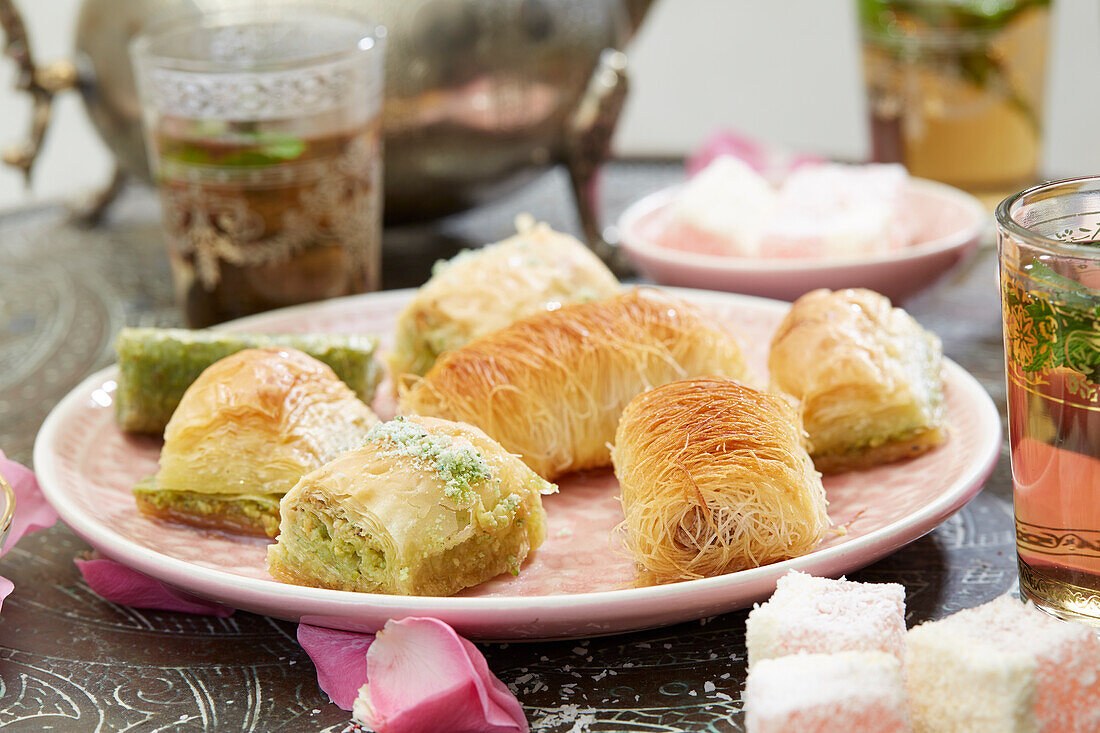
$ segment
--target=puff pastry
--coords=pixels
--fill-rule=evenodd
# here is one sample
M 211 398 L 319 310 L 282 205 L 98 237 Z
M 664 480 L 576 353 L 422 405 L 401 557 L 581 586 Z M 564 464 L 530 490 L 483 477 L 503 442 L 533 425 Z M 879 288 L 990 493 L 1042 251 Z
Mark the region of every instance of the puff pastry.
M 602 301 L 566 306 L 556 311 L 532 316 L 444 355 L 422 379 L 400 384 L 399 412 L 435 416 L 475 424 L 549 480 L 568 472 L 605 466 L 611 462 L 608 448 L 623 408 L 636 395 L 656 385 L 685 378 L 707 375 L 741 378 L 747 373 L 743 356 L 735 339 L 701 308 L 650 289 L 636 289 Z
M 545 538 L 545 516 L 540 495 L 557 490 L 480 430 L 469 425 L 430 418 L 399 418 L 373 427 L 364 445 L 305 475 L 282 501 L 282 521 L 278 541 L 269 548 L 268 567 L 273 577 L 284 582 L 343 590 L 408 595 L 449 595 L 508 571 L 517 573 L 526 556 Z
M 460 347 L 476 337 L 493 332 L 519 319 L 540 311 L 553 310 L 564 304 L 601 299 L 618 293 L 619 283 L 603 263 L 584 245 L 572 236 L 556 232 L 544 223 L 536 224 L 529 219 L 517 220 L 518 234 L 500 242 L 475 250 L 469 250 L 435 266 L 431 279 L 423 286 L 398 318 L 394 351 L 387 356 L 391 372 L 395 377 L 407 373 L 423 375 L 442 352 Z
M 133 489 L 139 509 L 146 513 L 199 526 L 249 534 L 275 536 L 279 523 L 278 501 L 307 472 L 360 444 L 377 417 L 324 363 L 291 348 L 245 349 L 213 363 L 189 386 L 167 426 L 157 474 Z
M 796 397 L 802 404 L 802 415 L 816 467 L 822 472 L 832 473 L 856 469 L 919 455 L 942 443 L 947 437 L 943 404 L 942 353 L 940 341 L 900 308 L 892 308 L 888 298 L 868 290 L 855 289 L 832 292 L 818 289 L 795 301 L 773 338 L 768 359 L 773 388 Z
M 825 494 L 821 479 L 803 445 L 801 425 L 794 404 L 785 397 L 761 392 L 729 379 L 699 379 L 668 383 L 641 394 L 625 408 L 616 432 L 612 458 L 620 485 L 624 515 L 625 543 L 643 572 L 642 581 L 664 583 L 723 574 L 803 555 L 819 543 L 828 525 Z

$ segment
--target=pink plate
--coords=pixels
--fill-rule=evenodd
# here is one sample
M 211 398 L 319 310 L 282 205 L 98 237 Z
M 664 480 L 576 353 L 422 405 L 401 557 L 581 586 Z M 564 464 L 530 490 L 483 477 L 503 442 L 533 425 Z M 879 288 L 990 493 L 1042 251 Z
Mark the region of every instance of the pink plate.
M 632 562 L 620 550 L 612 529 L 622 520 L 615 479 L 609 471 L 584 473 L 560 481 L 561 492 L 544 500 L 549 516 L 548 540 L 527 561 L 517 579 L 507 574 L 454 597 L 411 597 L 345 592 L 282 584 L 268 577 L 264 563 L 266 541 L 203 531 L 147 518 L 136 511 L 129 489 L 140 478 L 155 471 L 160 445 L 159 439 L 129 436 L 115 428 L 112 405 L 116 367 L 107 368 L 86 379 L 51 412 L 37 438 L 33 459 L 45 494 L 69 526 L 103 554 L 194 594 L 257 613 L 341 629 L 373 631 L 390 618 L 428 614 L 450 623 L 462 634 L 475 639 L 536 639 L 590 636 L 666 625 L 742 608 L 771 594 L 778 577 L 792 568 L 832 577 L 861 568 L 929 531 L 966 503 L 980 488 L 997 459 L 1001 439 L 998 412 L 981 386 L 955 363 L 947 363 L 946 403 L 953 431 L 945 446 L 909 462 L 825 479 L 834 524 L 848 528 L 846 534 L 831 534 L 815 552 L 800 558 L 729 575 L 657 587 L 632 588 Z M 396 316 L 413 291 L 392 291 L 311 304 L 244 319 L 230 325 L 233 330 L 391 333 Z M 786 304 L 743 296 L 682 290 L 678 294 L 708 307 L 736 326 L 756 371 L 763 377 L 769 336 L 785 312 Z M 393 414 L 386 384 L 374 404 L 381 415 Z
M 668 206 L 680 186 L 664 188 L 635 202 L 622 215 L 618 224 L 621 245 L 641 272 L 659 284 L 725 291 L 791 301 L 815 288 L 869 287 L 899 303 L 925 289 L 974 250 L 990 222 L 989 214 L 974 196 L 943 183 L 911 178 L 905 196 L 904 215 L 917 229 L 916 243 L 893 252 L 871 256 L 825 259 L 761 259 L 682 251 L 657 244 L 668 227 Z

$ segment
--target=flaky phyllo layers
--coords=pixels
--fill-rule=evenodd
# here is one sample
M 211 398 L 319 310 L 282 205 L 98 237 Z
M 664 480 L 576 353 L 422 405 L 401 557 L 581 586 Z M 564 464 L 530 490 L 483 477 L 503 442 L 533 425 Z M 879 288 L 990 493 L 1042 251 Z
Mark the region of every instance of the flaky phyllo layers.
M 773 388 L 793 396 L 801 402 L 803 422 L 809 437 L 810 453 L 818 470 L 830 473 L 865 467 L 918 455 L 942 443 L 947 437 L 943 402 L 942 353 L 939 338 L 924 329 L 901 308 L 893 308 L 888 299 L 867 289 L 835 291 L 816 290 L 796 300 L 773 338 L 768 362 Z
M 716 376 L 744 379 L 748 370 L 739 344 L 712 312 L 655 290 L 635 289 L 601 301 L 563 306 L 557 310 L 528 317 L 443 355 L 422 379 L 402 383 L 399 410 L 404 414 L 428 415 L 475 424 L 549 481 L 568 472 L 610 465 L 609 449 L 622 411 L 634 397 L 652 387 L 685 378 Z
M 304 474 L 362 443 L 376 416 L 324 363 L 291 348 L 246 349 L 214 363 L 188 388 L 168 424 L 157 474 L 133 489 L 140 510 L 149 514 L 210 528 L 274 537 L 279 525 L 279 501 Z
M 461 347 L 473 339 L 500 329 L 521 318 L 540 312 L 552 311 L 566 304 L 590 301 L 614 295 L 619 289 L 619 283 L 610 271 L 589 248 L 572 236 L 554 231 L 545 224 L 536 224 L 528 217 L 517 218 L 518 233 L 500 242 L 474 250 L 466 250 L 450 260 L 437 263 L 429 280 L 417 292 L 398 319 L 393 352 L 388 357 L 391 373 L 395 379 L 404 374 L 424 375 L 441 353 Z
M 283 500 L 279 541 L 269 548 L 268 565 L 272 576 L 284 582 L 343 590 L 409 595 L 448 595 L 506 572 L 517 573 L 526 556 L 545 539 L 546 520 L 540 496 L 557 490 L 477 428 L 465 424 L 424 417 L 399 418 L 373 427 L 362 446 L 305 475 Z

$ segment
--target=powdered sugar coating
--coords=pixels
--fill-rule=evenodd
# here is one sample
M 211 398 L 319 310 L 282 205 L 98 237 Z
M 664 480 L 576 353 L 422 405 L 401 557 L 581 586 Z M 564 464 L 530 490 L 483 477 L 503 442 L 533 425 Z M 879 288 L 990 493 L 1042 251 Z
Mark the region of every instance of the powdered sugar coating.
M 939 621 L 926 623 L 912 629 L 907 637 L 911 707 L 916 731 L 986 733 L 1009 731 L 1052 733 L 1082 733 L 1100 731 L 1100 640 L 1089 627 L 1060 621 L 1007 595 L 977 608 L 965 610 Z
M 780 193 L 777 208 L 783 213 L 769 222 L 759 246 L 763 257 L 798 258 L 846 257 L 877 254 L 905 248 L 913 242 L 917 227 L 905 217 L 904 195 L 909 177 L 904 167 L 897 164 L 850 165 L 834 163 L 800 167 L 788 177 Z
M 880 651 L 855 651 L 830 654 L 799 654 L 761 660 L 751 668 L 744 694 L 747 733 L 814 733 L 818 731 L 858 731 L 862 733 L 903 733 L 910 730 L 901 662 L 894 656 Z
M 747 646 L 750 667 L 761 660 L 802 652 L 821 653 L 848 651 L 880 651 L 894 655 L 901 663 L 905 662 L 905 589 L 896 583 L 874 584 L 815 577 L 794 570 L 779 579 L 776 591 L 767 603 L 754 607 L 747 620 Z

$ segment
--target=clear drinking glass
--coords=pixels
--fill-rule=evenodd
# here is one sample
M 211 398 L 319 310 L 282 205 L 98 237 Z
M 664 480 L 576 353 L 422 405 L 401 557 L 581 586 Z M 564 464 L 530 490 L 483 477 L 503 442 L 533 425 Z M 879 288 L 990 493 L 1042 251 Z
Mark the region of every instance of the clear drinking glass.
M 201 326 L 271 308 L 376 289 L 379 284 L 381 216 L 381 161 L 380 108 L 382 103 L 384 30 L 345 16 L 264 9 L 167 20 L 135 37 L 130 49 L 143 110 L 147 148 L 163 206 L 163 220 L 177 295 L 190 326 Z
M 865 77 L 872 137 L 872 157 L 877 162 L 903 162 L 911 174 L 962 187 L 983 199 L 990 208 L 1012 192 L 1036 182 L 1041 142 L 1043 96 L 1048 44 L 1049 0 L 859 0 Z
M 1021 593 L 1055 615 L 1100 624 L 1100 176 L 1044 183 L 1005 199 L 996 210 L 998 231 L 1011 455 Z

